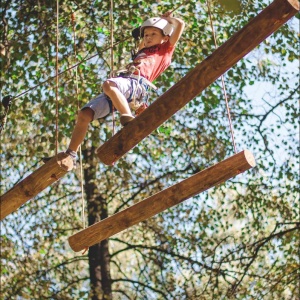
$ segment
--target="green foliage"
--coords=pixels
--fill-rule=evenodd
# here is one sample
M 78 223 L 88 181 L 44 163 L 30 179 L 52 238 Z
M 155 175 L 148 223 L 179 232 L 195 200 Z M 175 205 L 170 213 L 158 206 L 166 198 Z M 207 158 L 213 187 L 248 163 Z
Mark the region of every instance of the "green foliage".
M 114 236 L 109 241 L 110 271 L 106 271 L 111 277 L 109 284 L 114 299 L 298 299 L 299 233 L 299 151 L 298 147 L 299 89 L 298 56 L 296 23 L 294 18 L 272 35 L 224 75 L 237 148 L 251 150 L 256 158 L 257 167 L 235 178 Z M 59 83 L 59 98 L 55 92 L 56 54 L 56 1 L 1 1 L 4 24 L 0 42 L 7 51 L 1 57 L 1 97 L 10 94 L 15 96 L 32 89 L 13 101 L 6 126 L 1 135 L 1 195 L 41 165 L 41 157 L 55 153 L 57 141 L 60 152 L 67 147 L 75 121 L 78 108 L 101 91 L 101 84 L 110 72 L 110 3 L 106 1 L 60 1 L 59 30 Z M 85 217 L 90 221 L 102 219 L 104 213 L 111 215 L 160 191 L 233 154 L 233 150 L 222 86 L 219 79 L 160 127 L 111 168 L 98 162 L 93 151 L 112 136 L 112 117 L 93 123 L 82 147 L 83 157 Z M 91 288 L 89 269 L 92 263 L 91 256 L 72 253 L 66 238 L 82 228 L 81 212 L 82 202 L 80 169 L 77 169 L 20 208 L 1 222 L 1 294 L 4 299 L 90 299 L 97 289 Z M 128 61 L 135 42 L 130 38 L 131 30 L 139 25 L 144 19 L 178 7 L 175 13 L 186 21 L 186 29 L 176 49 L 172 65 L 155 83 L 162 94 L 215 50 L 206 1 L 192 1 L 184 3 L 178 1 L 135 1 L 114 1 L 114 69 L 122 68 Z M 214 28 L 220 45 L 257 15 L 267 4 L 260 1 L 219 1 L 211 3 Z M 75 11 L 76 55 L 74 48 L 74 34 L 71 13 Z M 98 278 L 103 289 L 98 290 L 98 300 L 103 298 L 105 283 Z M 101 249 L 95 257 L 103 263 Z M 116 131 L 121 127 L 116 114 Z M 157 95 L 153 93 L 150 101 L 155 101 Z M 56 138 L 56 121 L 58 125 L 58 142 Z M 81 61 L 78 68 L 68 69 Z M 1 105 L 1 117 L 5 111 Z

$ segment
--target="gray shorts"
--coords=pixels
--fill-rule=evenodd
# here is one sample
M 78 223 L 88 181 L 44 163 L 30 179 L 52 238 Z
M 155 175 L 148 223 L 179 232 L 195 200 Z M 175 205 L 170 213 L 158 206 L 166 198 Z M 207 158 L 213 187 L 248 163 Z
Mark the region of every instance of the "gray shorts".
M 125 97 L 129 104 L 132 100 L 132 98 L 134 91 L 137 100 L 140 101 L 146 96 L 147 92 L 147 87 L 143 84 L 139 84 L 137 87 L 137 81 L 136 79 L 120 77 L 110 78 L 106 80 L 114 82 L 119 90 Z M 110 99 L 103 93 L 102 93 L 83 106 L 81 110 L 85 108 L 91 108 L 94 112 L 94 120 L 105 117 L 112 112 L 112 103 Z

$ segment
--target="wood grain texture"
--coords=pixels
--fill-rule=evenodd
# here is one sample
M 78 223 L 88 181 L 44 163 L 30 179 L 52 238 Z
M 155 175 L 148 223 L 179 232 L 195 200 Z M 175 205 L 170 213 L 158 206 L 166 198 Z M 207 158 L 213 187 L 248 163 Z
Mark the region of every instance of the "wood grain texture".
M 170 89 L 149 106 L 146 110 L 118 132 L 110 139 L 96 150 L 99 158 L 104 164 L 111 165 L 120 158 L 184 106 L 229 69 L 270 35 L 279 28 L 297 13 L 299 9 L 299 2 L 294 0 L 276 0 L 254 18 L 242 29 L 235 34 L 227 41 L 202 62 L 199 64 Z
M 83 230 L 75 234 L 68 239 L 71 248 L 75 251 L 80 251 L 97 243 L 115 234 L 155 215 L 169 208 L 182 202 L 187 199 L 200 193 L 233 177 L 255 166 L 255 161 L 254 157 L 250 151 L 245 150 L 228 158 L 223 161 L 208 168 L 142 201 Z
M 55 157 L 54 157 L 16 185 L 0 197 L 0 214 L 1 220 L 11 213 L 13 212 L 26 202 L 35 196 L 47 187 L 53 183 L 58 180 L 73 168 L 73 162 L 71 158 L 64 153 L 60 153 Z

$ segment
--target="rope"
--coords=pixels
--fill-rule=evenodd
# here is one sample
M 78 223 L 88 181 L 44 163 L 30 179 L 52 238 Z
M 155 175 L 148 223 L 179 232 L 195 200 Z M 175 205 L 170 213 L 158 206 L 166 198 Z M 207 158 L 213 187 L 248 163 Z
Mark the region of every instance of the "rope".
M 111 0 L 110 3 L 110 33 L 111 31 L 110 38 L 110 56 L 111 71 L 110 76 L 112 77 L 114 73 L 114 48 L 113 50 L 114 44 L 114 34 L 113 36 L 114 29 L 113 10 L 113 0 Z M 115 119 L 114 108 L 113 106 L 112 112 L 113 130 L 112 128 L 113 134 L 114 136 L 115 134 Z
M 182 6 L 188 3 L 189 1 L 190 0 L 183 2 L 177 6 L 172 10 L 170 11 L 170 15 L 171 14 Z
M 85 204 L 84 193 L 83 176 L 83 172 L 82 153 L 82 148 L 80 144 L 79 148 L 79 152 L 80 170 L 80 179 L 81 195 L 82 211 L 81 216 L 82 220 L 83 228 L 86 228 L 85 215 Z M 77 67 L 73 70 L 75 70 L 75 90 L 77 102 L 77 114 L 80 108 L 79 97 L 78 78 L 78 69 Z M 71 16 L 72 23 L 73 27 L 73 37 L 74 49 L 74 53 L 75 61 L 77 58 L 76 37 L 75 22 L 75 14 L 74 12 Z
M 77 67 L 83 63 L 105 52 L 111 48 L 112 47 L 107 47 L 102 51 L 87 58 L 82 60 L 74 65 L 68 68 L 63 71 L 59 72 L 58 75 L 59 76 Z M 37 88 L 43 85 L 49 81 L 56 78 L 58 76 L 56 75 L 52 76 L 49 77 L 49 78 L 42 82 L 30 88 L 23 92 L 22 92 L 14 97 L 12 98 L 15 99 L 20 98 L 20 97 Z M 127 37 L 127 38 L 115 43 L 115 45 L 121 44 L 122 43 L 130 39 L 131 39 L 131 37 Z
M 226 104 L 226 107 L 229 124 L 232 142 L 233 144 L 234 152 L 237 153 L 237 150 L 234 137 L 234 133 L 232 124 L 230 110 L 228 102 L 228 98 L 227 96 L 225 84 L 224 75 L 221 76 L 222 88 Z M 208 12 L 210 20 L 210 24 L 212 29 L 213 36 L 215 47 L 218 48 L 218 46 L 216 36 L 214 29 L 213 22 L 211 14 L 211 9 L 209 0 L 205 1 L 207 2 Z
M 113 31 L 114 33 L 113 14 L 113 0 L 111 0 L 110 3 L 111 6 L 110 11 L 110 33 L 111 31 L 110 38 L 110 52 L 111 56 L 110 58 L 111 70 L 111 74 L 113 74 L 114 64 L 114 49 L 113 51 L 114 44 L 113 42 L 114 38 Z
M 56 5 L 57 10 L 56 13 L 56 75 L 55 73 L 56 80 L 56 86 L 55 90 L 56 98 L 56 133 L 55 150 L 55 154 L 57 160 L 58 149 L 58 113 L 59 115 L 58 109 L 59 99 L 58 86 L 59 88 L 58 79 L 58 60 L 59 42 L 59 0 L 57 0 Z

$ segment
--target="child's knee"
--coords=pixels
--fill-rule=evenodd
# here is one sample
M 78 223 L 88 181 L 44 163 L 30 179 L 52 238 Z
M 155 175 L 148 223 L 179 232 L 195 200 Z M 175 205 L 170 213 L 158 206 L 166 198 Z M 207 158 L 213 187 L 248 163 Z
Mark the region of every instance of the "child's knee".
M 88 108 L 85 108 L 79 111 L 77 119 L 77 122 L 85 123 L 89 123 L 92 122 L 92 121 L 94 117 L 94 111 L 90 108 L 86 107 Z
M 112 89 L 112 88 L 116 87 L 116 84 L 115 83 L 108 80 L 106 80 L 103 84 L 102 86 L 103 90 L 103 91 L 105 94 L 109 94 L 109 93 Z

